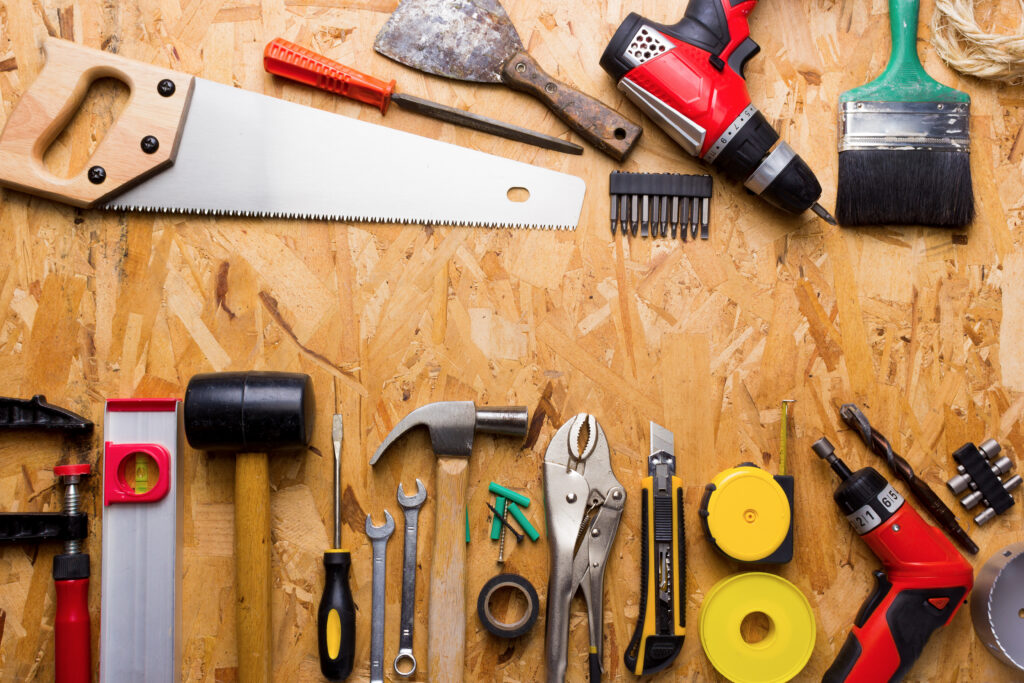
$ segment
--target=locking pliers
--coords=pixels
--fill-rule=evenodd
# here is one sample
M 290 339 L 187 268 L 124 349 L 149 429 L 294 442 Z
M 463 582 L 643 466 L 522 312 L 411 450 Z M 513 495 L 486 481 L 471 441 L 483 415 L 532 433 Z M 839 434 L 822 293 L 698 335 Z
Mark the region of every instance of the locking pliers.
M 544 468 L 545 503 L 551 560 L 547 605 L 547 678 L 550 683 L 561 683 L 565 678 L 567 665 L 568 624 L 570 603 L 577 589 L 582 589 L 588 612 L 590 650 L 589 659 L 590 681 L 599 681 L 602 672 L 603 581 L 606 562 L 618 527 L 626 497 L 624 489 L 612 472 L 608 442 L 601 427 L 592 415 L 581 412 L 559 429 L 552 438 L 545 455 Z

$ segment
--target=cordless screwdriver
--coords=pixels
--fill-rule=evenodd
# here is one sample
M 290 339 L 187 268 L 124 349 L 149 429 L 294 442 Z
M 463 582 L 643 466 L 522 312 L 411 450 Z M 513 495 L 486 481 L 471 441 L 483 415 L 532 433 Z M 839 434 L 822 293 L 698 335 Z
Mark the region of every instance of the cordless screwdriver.
M 725 175 L 779 208 L 797 215 L 808 209 L 833 225 L 836 220 L 817 202 L 822 192 L 819 182 L 803 159 L 783 140 L 751 102 L 743 72 L 746 63 L 761 49 L 750 37 L 747 18 L 758 0 L 690 0 L 681 20 L 673 25 L 660 25 L 632 12 L 617 30 L 602 56 L 599 64 L 618 82 L 618 88 L 687 152 L 719 168 Z
M 874 572 L 876 585 L 855 616 L 853 628 L 835 660 L 823 677 L 823 683 L 872 683 L 901 680 L 911 668 L 934 631 L 951 621 L 973 585 L 973 568 L 940 530 L 925 523 L 918 513 L 875 469 L 868 467 L 853 472 L 835 455 L 833 445 L 822 437 L 811 446 L 814 452 L 829 463 L 842 481 L 834 493 L 834 499 L 853 527 L 882 563 L 883 570 Z
M 349 551 L 340 549 L 341 459 L 341 446 L 343 435 L 343 415 L 335 414 L 333 419 L 332 434 L 334 452 L 333 501 L 333 518 L 334 524 L 333 547 L 324 552 L 325 584 L 317 615 L 318 648 L 321 671 L 325 678 L 332 681 L 345 680 L 353 669 L 355 638 L 355 615 L 349 579 L 351 560 Z

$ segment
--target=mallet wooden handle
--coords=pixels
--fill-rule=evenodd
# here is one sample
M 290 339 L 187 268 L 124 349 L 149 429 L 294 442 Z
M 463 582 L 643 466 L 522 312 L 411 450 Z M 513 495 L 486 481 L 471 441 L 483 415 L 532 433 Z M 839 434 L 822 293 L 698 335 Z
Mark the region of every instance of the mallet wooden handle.
M 269 683 L 271 679 L 271 544 L 268 455 L 264 453 L 241 453 L 236 455 L 235 476 L 235 545 L 236 567 L 236 612 L 238 675 L 240 683 Z
M 428 621 L 429 631 L 428 655 L 430 680 L 457 683 L 463 681 L 465 655 L 465 630 L 466 550 L 464 528 L 468 457 L 440 457 L 437 462 L 436 477 L 434 545 L 431 572 Z
M 93 206 L 115 195 L 134 183 L 173 163 L 193 88 L 194 77 L 56 39 L 47 39 L 44 44 L 46 64 L 15 107 L 0 134 L 0 184 L 81 207 Z M 50 173 L 43 164 L 43 154 L 78 109 L 93 81 L 110 76 L 125 83 L 131 89 L 129 100 L 100 143 L 83 170 L 73 177 L 61 178 Z M 141 141 L 148 136 L 154 136 L 158 143 L 154 151 L 145 151 Z M 103 180 L 97 183 L 98 173 L 90 180 L 89 168 L 103 168 Z M 164 79 L 173 83 L 173 88 L 159 86 Z

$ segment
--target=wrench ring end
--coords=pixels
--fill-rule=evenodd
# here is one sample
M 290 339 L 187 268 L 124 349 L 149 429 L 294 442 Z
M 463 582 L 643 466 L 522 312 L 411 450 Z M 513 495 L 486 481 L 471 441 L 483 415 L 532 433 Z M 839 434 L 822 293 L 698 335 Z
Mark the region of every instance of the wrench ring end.
M 417 662 L 414 656 L 411 652 L 405 651 L 407 652 L 399 652 L 394 661 L 394 670 L 397 675 L 406 678 L 411 677 L 415 672 L 417 668 Z M 406 671 L 400 670 L 400 664 L 406 661 L 411 662 L 411 667 Z

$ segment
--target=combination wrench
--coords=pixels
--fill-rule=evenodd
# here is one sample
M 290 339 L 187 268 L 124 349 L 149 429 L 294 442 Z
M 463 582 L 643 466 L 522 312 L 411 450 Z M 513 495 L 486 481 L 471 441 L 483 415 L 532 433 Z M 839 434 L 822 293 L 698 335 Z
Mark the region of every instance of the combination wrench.
M 413 653 L 413 631 L 415 623 L 415 602 L 418 512 L 426 500 L 427 490 L 420 480 L 416 478 L 417 492 L 412 497 L 406 496 L 400 482 L 396 498 L 404 513 L 405 532 L 402 583 L 402 595 L 399 650 L 393 664 L 395 673 L 402 677 L 413 676 L 417 667 L 417 662 Z M 399 668 L 405 664 L 412 665 L 406 671 Z
M 371 539 L 373 554 L 371 639 L 370 658 L 370 683 L 383 683 L 383 651 L 384 643 L 386 568 L 386 551 L 387 543 L 395 528 L 394 519 L 385 509 L 385 524 L 379 527 L 372 524 L 372 516 L 368 514 L 365 523 L 365 534 Z

